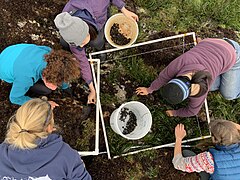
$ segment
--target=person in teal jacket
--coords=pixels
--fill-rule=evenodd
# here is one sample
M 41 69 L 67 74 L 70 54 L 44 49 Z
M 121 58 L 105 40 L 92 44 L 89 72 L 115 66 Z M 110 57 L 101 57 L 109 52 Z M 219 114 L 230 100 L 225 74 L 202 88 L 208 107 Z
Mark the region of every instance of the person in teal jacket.
M 50 94 L 52 90 L 55 90 L 59 85 L 64 89 L 68 88 L 68 86 L 65 82 L 70 82 L 71 80 L 76 79 L 80 76 L 80 71 L 78 67 L 78 63 L 70 53 L 66 51 L 62 50 L 53 50 L 49 47 L 45 46 L 40 46 L 33 44 L 17 44 L 8 47 L 1 52 L 0 57 L 0 79 L 8 83 L 12 83 L 12 88 L 10 94 L 10 101 L 14 104 L 22 105 L 27 101 L 31 99 L 26 93 L 31 92 L 35 94 L 44 95 Z M 52 101 L 51 101 L 52 106 L 58 105 Z

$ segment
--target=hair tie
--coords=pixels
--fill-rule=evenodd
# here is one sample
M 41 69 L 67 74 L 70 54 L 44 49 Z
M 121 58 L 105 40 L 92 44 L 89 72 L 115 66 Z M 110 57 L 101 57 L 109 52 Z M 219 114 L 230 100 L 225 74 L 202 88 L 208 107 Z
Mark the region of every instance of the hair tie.
M 21 129 L 21 131 L 19 131 L 19 133 L 26 132 L 28 133 L 29 131 L 25 129 Z

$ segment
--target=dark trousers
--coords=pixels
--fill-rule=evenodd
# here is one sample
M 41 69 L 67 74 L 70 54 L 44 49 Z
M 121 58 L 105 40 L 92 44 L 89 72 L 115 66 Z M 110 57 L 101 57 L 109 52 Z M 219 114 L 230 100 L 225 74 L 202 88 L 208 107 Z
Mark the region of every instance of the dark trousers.
M 189 157 L 197 155 L 192 151 L 188 150 L 187 150 L 183 150 L 182 155 L 183 153 L 183 157 Z M 203 171 L 204 172 L 201 172 L 199 173 L 200 177 L 201 180 L 209 180 L 210 176 L 211 175 L 207 173 Z
M 43 80 L 39 80 L 31 87 L 30 88 L 26 94 L 27 95 L 31 97 L 35 97 L 41 95 L 47 95 L 51 93 L 53 91 L 47 87 L 44 83 Z

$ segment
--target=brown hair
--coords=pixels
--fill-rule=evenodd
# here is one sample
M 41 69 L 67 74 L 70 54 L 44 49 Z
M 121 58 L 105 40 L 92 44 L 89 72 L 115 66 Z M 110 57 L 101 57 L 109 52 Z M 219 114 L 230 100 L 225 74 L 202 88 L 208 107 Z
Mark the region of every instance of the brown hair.
M 234 123 L 230 121 L 224 120 L 212 120 L 209 125 L 211 133 L 212 133 L 213 141 L 214 144 L 223 145 L 229 145 L 233 144 L 238 143 L 240 142 L 240 135 L 239 131 Z
M 90 40 L 92 41 L 96 39 L 98 35 L 98 33 L 95 27 L 92 25 L 88 23 L 87 23 L 89 27 Z
M 198 71 L 192 76 L 191 83 L 194 84 L 198 84 L 200 85 L 200 89 L 198 93 L 195 95 L 193 96 L 195 97 L 199 97 L 203 95 L 207 92 L 209 87 L 208 86 L 209 81 L 213 80 L 212 79 L 212 77 L 210 73 L 206 71 Z
M 46 80 L 48 82 L 58 86 L 62 85 L 63 82 L 69 82 L 73 80 L 78 78 L 80 75 L 79 63 L 77 62 L 72 54 L 66 51 L 62 50 L 52 50 L 50 53 L 50 54 L 45 55 L 45 61 L 47 62 L 47 66 L 46 67 L 43 71 L 43 76 Z

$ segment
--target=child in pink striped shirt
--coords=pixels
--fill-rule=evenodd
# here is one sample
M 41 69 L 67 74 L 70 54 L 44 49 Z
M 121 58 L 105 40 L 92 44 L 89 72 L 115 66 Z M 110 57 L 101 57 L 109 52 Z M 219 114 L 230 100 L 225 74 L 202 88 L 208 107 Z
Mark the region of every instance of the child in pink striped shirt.
M 209 125 L 212 136 L 212 140 L 215 147 L 197 155 L 191 151 L 187 150 L 182 151 L 181 147 L 182 139 L 186 136 L 186 132 L 183 124 L 178 124 L 175 129 L 175 134 L 176 140 L 174 152 L 173 164 L 176 169 L 181 170 L 187 172 L 200 172 L 201 179 L 232 180 L 240 178 L 240 125 L 237 124 L 230 121 L 222 120 L 213 120 Z M 201 173 L 205 171 L 207 173 Z

